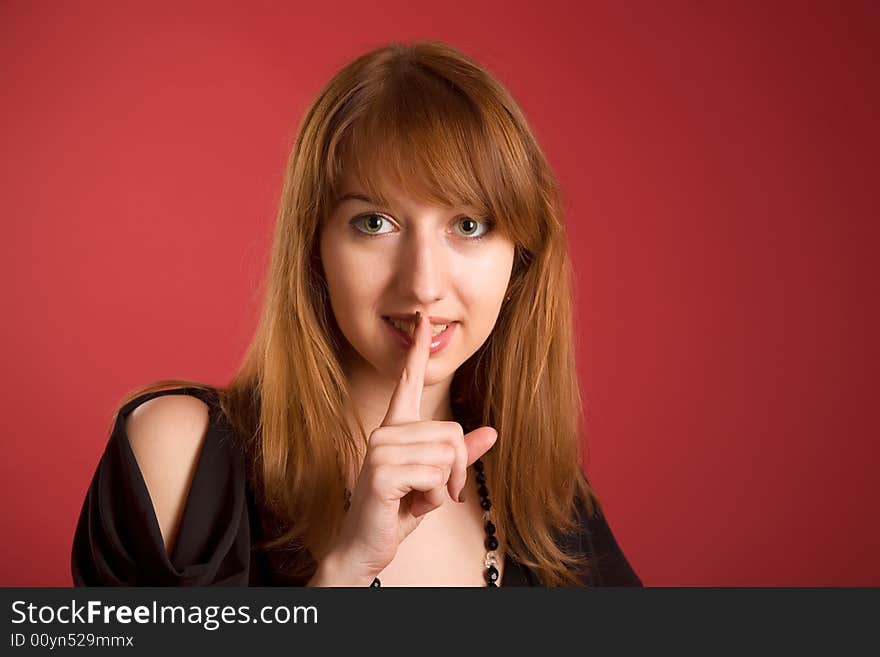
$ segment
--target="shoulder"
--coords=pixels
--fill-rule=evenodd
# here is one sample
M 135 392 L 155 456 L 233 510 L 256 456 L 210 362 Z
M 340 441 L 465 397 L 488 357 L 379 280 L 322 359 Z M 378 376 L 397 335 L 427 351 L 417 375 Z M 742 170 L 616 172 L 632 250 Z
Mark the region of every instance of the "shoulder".
M 190 394 L 183 394 L 179 391 L 161 391 L 160 396 L 146 395 L 134 400 L 135 405 L 124 419 L 124 431 L 132 450 L 148 484 L 171 486 L 179 484 L 175 479 L 184 478 L 191 472 L 206 436 L 210 422 L 210 408 L 202 399 Z
M 158 396 L 144 395 L 135 400 L 135 404 L 124 419 L 125 430 L 133 449 L 139 449 L 143 452 L 169 451 L 177 453 L 182 450 L 191 449 L 202 442 L 209 426 L 210 416 L 210 409 L 207 403 L 198 397 L 174 391 L 161 391 L 165 393 Z
M 120 421 L 123 425 L 123 435 L 127 440 L 146 486 L 164 542 L 169 553 L 173 548 L 184 507 L 203 447 L 211 425 L 212 410 L 208 403 L 188 389 L 176 389 L 148 393 L 135 398 L 122 409 Z
M 615 536 L 602 508 L 597 506 L 595 514 L 586 521 L 583 526 L 583 546 L 592 558 L 596 577 L 594 585 L 605 586 L 643 587 L 641 580 L 625 555 Z
M 180 387 L 172 389 L 156 385 L 130 394 L 119 405 L 109 440 L 85 496 L 76 528 L 71 557 L 73 581 L 81 585 L 202 585 L 249 582 L 250 518 L 244 464 L 220 405 L 220 391 L 209 387 Z
M 639 587 L 643 586 L 641 580 L 631 565 L 613 532 L 600 500 L 584 474 L 579 484 L 575 498 L 579 533 L 574 542 L 574 546 L 578 553 L 587 555 L 591 563 L 585 582 L 589 586 L 622 586 Z

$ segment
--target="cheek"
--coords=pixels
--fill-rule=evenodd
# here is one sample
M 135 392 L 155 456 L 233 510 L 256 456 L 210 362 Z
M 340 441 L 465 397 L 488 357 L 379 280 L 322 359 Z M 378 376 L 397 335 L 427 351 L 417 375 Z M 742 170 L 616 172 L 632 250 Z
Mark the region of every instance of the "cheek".
M 480 294 L 493 298 L 504 295 L 510 278 L 513 260 L 513 247 L 499 246 L 471 261 L 466 268 L 467 287 L 475 290 Z
M 322 260 L 332 307 L 341 325 L 348 324 L 347 319 L 354 316 L 356 311 L 365 305 L 371 305 L 383 287 L 387 274 L 387 266 L 383 261 L 372 256 L 361 249 L 336 241 L 321 246 Z
M 512 245 L 502 245 L 482 257 L 469 262 L 467 267 L 462 268 L 457 285 L 460 297 L 467 306 L 467 312 L 475 328 L 479 327 L 482 332 L 490 331 L 495 322 L 506 292 L 512 270 L 514 249 Z
M 331 299 L 336 306 L 340 300 L 339 297 L 347 295 L 351 285 L 351 281 L 355 279 L 354 272 L 357 267 L 357 263 L 353 262 L 350 253 L 341 245 L 339 240 L 331 233 L 321 242 L 320 250 L 324 273 L 326 278 Z

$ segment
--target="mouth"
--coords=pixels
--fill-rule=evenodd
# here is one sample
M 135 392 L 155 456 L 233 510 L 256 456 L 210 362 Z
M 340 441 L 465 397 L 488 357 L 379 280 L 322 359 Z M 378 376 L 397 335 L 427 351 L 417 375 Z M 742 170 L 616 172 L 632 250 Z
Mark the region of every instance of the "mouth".
M 415 322 L 411 320 L 387 317 L 383 316 L 383 320 L 388 327 L 389 334 L 401 348 L 408 349 L 412 347 Z M 439 324 L 432 324 L 432 335 L 430 343 L 430 355 L 433 356 L 444 350 L 454 338 L 459 321 L 448 321 L 448 323 Z
M 415 327 L 415 320 L 403 320 L 391 318 L 383 316 L 383 320 L 388 323 L 412 341 Z M 447 330 L 449 326 L 456 322 L 432 325 L 432 340 Z

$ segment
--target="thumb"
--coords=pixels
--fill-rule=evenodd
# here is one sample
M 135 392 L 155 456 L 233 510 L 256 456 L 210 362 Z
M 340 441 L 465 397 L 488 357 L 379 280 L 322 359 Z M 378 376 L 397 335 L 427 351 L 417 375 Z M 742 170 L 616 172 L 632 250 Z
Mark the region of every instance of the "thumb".
M 491 448 L 495 443 L 499 433 L 492 427 L 485 426 L 474 430 L 465 435 L 464 439 L 467 451 L 467 466 L 471 465 Z

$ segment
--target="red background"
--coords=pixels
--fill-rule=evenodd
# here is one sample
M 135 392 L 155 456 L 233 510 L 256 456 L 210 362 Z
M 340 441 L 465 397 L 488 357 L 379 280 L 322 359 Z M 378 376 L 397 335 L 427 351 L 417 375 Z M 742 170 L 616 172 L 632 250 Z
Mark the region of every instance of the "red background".
M 647 585 L 880 585 L 880 532 L 876 513 L 878 331 L 876 254 L 878 241 L 878 13 L 875 3 L 616 3 L 514 2 L 374 2 L 209 4 L 21 1 L 0 3 L 0 194 L 3 316 L 3 433 L 0 585 L 68 585 L 71 536 L 86 488 L 105 443 L 112 406 L 129 388 L 178 375 L 220 385 L 231 376 L 252 333 L 285 159 L 304 109 L 332 73 L 355 56 L 390 40 L 443 39 L 464 50 L 494 72 L 519 100 L 564 188 L 575 270 L 579 371 L 589 423 L 589 472 L 625 553 Z

